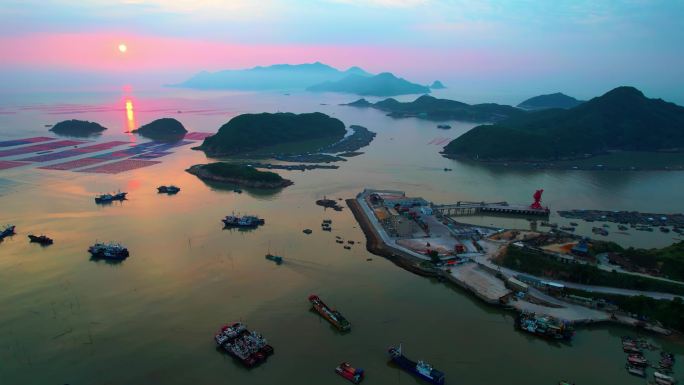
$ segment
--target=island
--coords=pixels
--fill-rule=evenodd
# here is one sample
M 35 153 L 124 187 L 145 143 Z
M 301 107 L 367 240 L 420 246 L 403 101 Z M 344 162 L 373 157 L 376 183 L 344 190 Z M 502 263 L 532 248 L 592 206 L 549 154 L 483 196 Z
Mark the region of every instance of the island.
M 410 82 L 402 78 L 397 77 L 391 73 L 386 72 L 373 76 L 365 76 L 352 74 L 338 81 L 327 81 L 307 88 L 307 91 L 318 92 L 339 92 L 372 96 L 388 96 L 429 93 L 430 91 L 429 87 Z
M 316 62 L 303 64 L 279 64 L 267 66 L 258 66 L 247 69 L 227 70 L 215 72 L 200 72 L 187 80 L 170 86 L 197 89 L 220 89 L 253 90 L 303 89 L 307 87 L 327 81 L 337 81 L 349 75 L 370 76 L 370 74 L 358 67 L 352 67 L 344 71 L 339 70 L 323 63 Z
M 570 109 L 550 109 L 525 113 L 495 124 L 478 126 L 450 142 L 443 150 L 443 154 L 448 157 L 500 162 L 518 161 L 525 162 L 545 162 L 587 158 L 602 154 L 613 154 L 627 151 L 640 152 L 663 152 L 680 154 L 684 147 L 684 107 L 658 99 L 651 99 L 635 88 L 622 86 L 614 89 L 601 96 Z
M 77 137 L 86 137 L 99 135 L 108 128 L 106 128 L 95 122 L 71 119 L 71 120 L 61 121 L 53 126 L 49 131 L 53 132 L 58 135 L 72 136 Z
M 363 98 L 345 105 L 353 107 L 373 108 L 388 112 L 388 116 L 399 118 L 413 117 L 438 121 L 455 120 L 478 122 L 494 122 L 504 120 L 510 117 L 526 114 L 525 112 L 517 108 L 510 106 L 492 103 L 476 104 L 472 105 L 457 101 L 446 99 L 440 99 L 427 95 L 423 95 L 411 102 L 400 102 L 393 98 L 389 98 L 372 104 Z
M 331 145 L 343 139 L 346 133 L 345 124 L 339 120 L 319 112 L 298 114 L 290 113 L 272 113 L 244 114 L 235 117 L 221 127 L 216 134 L 205 139 L 203 144 L 196 148 L 203 151 L 210 157 L 234 156 L 253 157 L 270 157 L 282 155 L 292 155 L 312 153 L 323 147 Z
M 536 96 L 528 99 L 517 105 L 517 107 L 526 110 L 537 110 L 553 108 L 558 108 L 567 109 L 575 107 L 583 103 L 584 102 L 559 92 L 556 93 Z
M 441 81 L 437 80 L 435 80 L 430 86 L 431 89 L 445 89 L 446 87 Z
M 233 184 L 243 187 L 249 187 L 263 189 L 276 189 L 285 187 L 294 184 L 290 180 L 282 178 L 279 174 L 272 172 L 258 170 L 251 166 L 242 164 L 234 164 L 223 162 L 217 162 L 215 163 L 194 165 L 185 171 L 205 181 Z
M 153 121 L 130 132 L 139 134 L 144 137 L 156 140 L 179 140 L 183 138 L 187 132 L 183 125 L 177 120 L 173 118 L 162 118 Z

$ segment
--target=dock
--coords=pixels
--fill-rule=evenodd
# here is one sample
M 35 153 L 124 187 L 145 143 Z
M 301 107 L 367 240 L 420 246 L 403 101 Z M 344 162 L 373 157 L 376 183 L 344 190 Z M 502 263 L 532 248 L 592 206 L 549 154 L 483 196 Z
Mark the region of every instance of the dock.
M 520 205 L 512 205 L 505 202 L 495 202 L 491 203 L 485 202 L 476 202 L 460 201 L 454 204 L 431 205 L 433 211 L 438 212 L 444 216 L 459 216 L 485 214 L 495 214 L 548 217 L 550 213 L 549 208 L 534 208 L 530 206 Z

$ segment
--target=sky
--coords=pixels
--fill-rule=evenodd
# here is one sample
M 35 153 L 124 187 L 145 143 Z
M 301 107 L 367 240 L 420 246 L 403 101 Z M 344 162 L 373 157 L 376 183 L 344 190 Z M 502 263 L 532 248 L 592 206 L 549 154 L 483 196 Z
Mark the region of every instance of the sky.
M 214 71 L 280 63 L 322 62 L 343 69 L 356 65 L 374 73 L 387 71 L 423 84 L 438 79 L 450 86 L 495 100 L 498 94 L 535 94 L 560 91 L 582 98 L 597 96 L 618 85 L 634 85 L 650 96 L 684 104 L 684 0 L 615 0 L 607 1 L 565 0 L 496 0 L 147 0 L 0 0 L 0 88 L 7 93 L 27 88 L 123 82 L 151 86 L 180 82 L 200 70 Z M 128 48 L 124 54 L 117 49 L 122 42 Z

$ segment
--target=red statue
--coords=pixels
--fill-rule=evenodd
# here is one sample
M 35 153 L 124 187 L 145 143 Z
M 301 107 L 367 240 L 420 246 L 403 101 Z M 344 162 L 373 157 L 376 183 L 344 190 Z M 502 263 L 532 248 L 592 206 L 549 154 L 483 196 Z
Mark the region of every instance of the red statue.
M 543 209 L 541 202 L 542 195 L 544 190 L 543 189 L 539 189 L 538 191 L 537 189 L 533 196 L 534 200 L 534 203 L 530 205 L 530 208 L 535 209 Z

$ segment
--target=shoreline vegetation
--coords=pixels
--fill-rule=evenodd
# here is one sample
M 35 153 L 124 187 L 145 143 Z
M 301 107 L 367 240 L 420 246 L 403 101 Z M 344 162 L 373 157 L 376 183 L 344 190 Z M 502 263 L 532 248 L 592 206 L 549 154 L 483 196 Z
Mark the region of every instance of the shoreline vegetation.
M 442 154 L 446 157 L 510 165 L 528 164 L 538 168 L 556 167 L 574 169 L 586 168 L 595 169 L 636 169 L 642 167 L 628 158 L 634 153 L 645 153 L 660 154 L 661 158 L 674 154 L 682 155 L 684 147 L 684 107 L 658 99 L 650 99 L 634 87 L 619 87 L 570 109 L 553 108 L 527 112 L 493 124 L 477 126 L 444 146 Z M 669 163 L 650 164 L 645 168 L 670 169 L 682 169 L 683 162 L 670 159 Z M 602 155 L 606 162 L 596 161 Z
M 101 126 L 99 123 L 88 121 L 72 119 L 59 122 L 52 126 L 49 130 L 50 131 L 58 135 L 77 137 L 87 137 L 99 135 L 108 128 Z
M 131 131 L 144 137 L 155 140 L 168 141 L 174 141 L 181 140 L 187 132 L 184 126 L 177 120 L 173 118 L 160 118 Z
M 203 180 L 237 185 L 244 187 L 249 187 L 263 189 L 276 189 L 286 187 L 292 185 L 292 181 L 281 177 L 278 173 L 257 170 L 252 166 L 220 162 L 194 165 L 185 171 L 194 175 Z
M 216 134 L 205 139 L 197 149 L 204 151 L 208 157 L 234 157 L 238 156 L 253 157 L 271 157 L 281 155 L 296 155 L 316 152 L 319 148 L 334 144 L 344 138 L 346 131 L 344 123 L 323 113 L 317 112 L 300 114 L 288 113 L 274 113 L 244 114 L 235 117 L 221 127 Z

